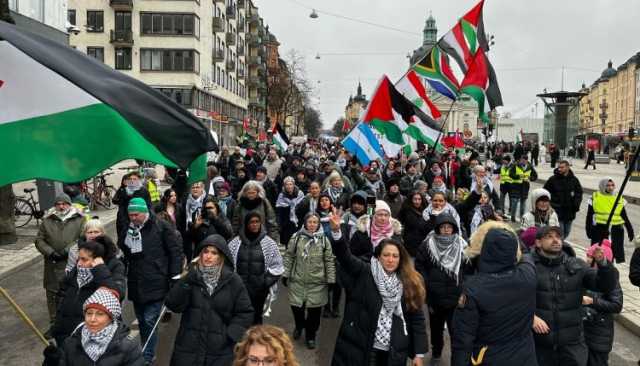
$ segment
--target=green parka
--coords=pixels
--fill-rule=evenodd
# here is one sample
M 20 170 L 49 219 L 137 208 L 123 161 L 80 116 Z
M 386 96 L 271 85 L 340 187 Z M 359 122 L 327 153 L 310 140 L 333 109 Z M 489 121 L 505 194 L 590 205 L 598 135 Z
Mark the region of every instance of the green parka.
M 45 289 L 52 291 L 57 291 L 59 287 L 59 282 L 64 279 L 68 253 L 71 246 L 75 244 L 82 232 L 85 220 L 83 215 L 73 208 L 70 209 L 74 211 L 64 222 L 51 211 L 44 218 L 39 228 L 35 243 L 36 248 L 44 257 L 44 276 L 43 285 Z M 55 252 L 65 258 L 58 261 L 54 261 L 49 257 Z
M 311 243 L 312 239 L 306 232 L 299 231 L 291 237 L 284 255 L 285 272 L 283 276 L 288 279 L 288 288 L 289 303 L 294 306 L 300 307 L 304 305 L 309 308 L 322 307 L 328 302 L 328 284 L 336 283 L 336 273 L 335 260 L 329 239 L 323 234 L 317 236 L 315 245 Z M 304 247 L 310 244 L 307 257 L 304 259 Z

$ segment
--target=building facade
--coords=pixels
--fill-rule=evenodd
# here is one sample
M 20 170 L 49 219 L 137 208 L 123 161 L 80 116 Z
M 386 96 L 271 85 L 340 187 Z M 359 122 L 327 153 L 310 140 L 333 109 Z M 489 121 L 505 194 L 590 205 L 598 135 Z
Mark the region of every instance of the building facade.
M 584 134 L 591 133 L 598 133 L 610 135 L 623 135 L 628 133 L 629 128 L 638 128 L 640 121 L 637 113 L 640 103 L 638 94 L 639 90 L 638 83 L 638 72 L 640 68 L 640 53 L 637 53 L 617 68 L 613 68 L 613 64 L 610 60 L 607 67 L 602 73 L 600 77 L 590 86 L 583 85 L 582 91 L 588 93 L 580 102 L 579 114 L 580 132 Z
M 223 145 L 232 145 L 237 142 L 236 137 L 242 135 L 242 121 L 249 118 L 255 128 L 265 119 L 264 108 L 258 101 L 258 84 L 250 87 L 247 79 L 258 74 L 257 66 L 264 63 L 260 60 L 258 47 L 261 43 L 251 38 L 253 34 L 258 34 L 262 23 L 257 8 L 248 0 L 193 0 L 173 1 L 151 0 L 69 0 L 67 22 L 79 30 L 70 37 L 70 44 L 77 49 L 120 71 L 144 82 L 186 108 L 217 133 Z
M 67 0 L 9 0 L 9 7 L 11 16 L 17 26 L 43 36 L 51 40 L 62 43 L 68 44 L 69 38 L 66 19 L 68 2 Z
M 424 58 L 431 49 L 437 42 L 437 31 L 436 22 L 431 13 L 425 22 L 425 26 L 423 30 L 423 42 L 422 46 L 412 52 L 410 59 L 410 66 L 414 65 L 423 58 Z
M 635 72 L 635 87 L 636 91 L 635 92 L 636 96 L 635 103 L 635 123 L 634 127 L 637 129 L 640 128 L 640 68 L 637 68 Z
M 366 97 L 362 92 L 361 84 L 359 81 L 357 89 L 356 96 L 351 95 L 345 108 L 345 117 L 349 122 L 351 126 L 354 126 L 356 122 L 360 119 L 367 107 L 369 102 Z

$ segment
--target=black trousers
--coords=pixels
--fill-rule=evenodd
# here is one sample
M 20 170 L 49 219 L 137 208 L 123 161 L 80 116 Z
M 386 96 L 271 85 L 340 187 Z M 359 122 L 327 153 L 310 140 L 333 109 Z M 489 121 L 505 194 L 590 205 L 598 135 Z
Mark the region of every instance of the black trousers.
M 624 240 L 624 225 L 622 224 L 620 225 L 612 225 L 611 228 L 610 235 L 612 246 L 612 250 L 615 262 L 618 263 L 625 263 Z M 601 242 L 603 239 L 607 238 L 607 232 L 606 225 L 602 224 L 598 224 L 593 227 L 591 235 L 591 243 L 593 244 Z
M 261 291 L 256 293 L 248 293 L 254 310 L 254 319 L 252 325 L 257 325 L 263 323 L 263 310 L 266 298 L 268 294 L 268 291 L 264 292 Z
M 322 307 L 308 308 L 303 305 L 303 307 L 291 306 L 291 307 L 294 317 L 295 325 L 296 329 L 300 330 L 304 329 L 305 335 L 306 340 L 316 340 L 316 334 L 320 324 L 321 313 Z
M 444 327 L 445 322 L 451 339 L 452 333 L 452 320 L 455 308 L 445 308 L 436 306 L 429 308 L 429 323 L 431 336 L 432 354 L 434 358 L 438 358 L 441 356 L 444 345 Z
M 337 282 L 333 284 L 329 284 L 329 297 L 328 302 L 325 307 L 329 310 L 339 312 L 342 289 L 341 285 Z
M 583 342 L 578 344 L 568 345 L 557 347 L 556 349 L 543 347 L 536 347 L 536 353 L 538 364 L 546 366 L 586 366 L 589 353 L 587 347 Z
M 387 351 L 383 351 L 374 349 L 371 353 L 370 359 L 369 366 L 387 366 L 388 364 L 388 360 L 389 356 Z
M 608 366 L 609 352 L 599 352 L 593 351 L 589 348 L 587 366 Z

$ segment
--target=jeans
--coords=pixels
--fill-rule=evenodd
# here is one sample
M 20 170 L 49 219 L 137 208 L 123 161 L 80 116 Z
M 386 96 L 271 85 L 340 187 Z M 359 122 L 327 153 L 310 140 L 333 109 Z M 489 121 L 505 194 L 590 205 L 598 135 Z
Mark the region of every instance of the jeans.
M 150 334 L 155 324 L 158 319 L 163 305 L 162 301 L 143 304 L 134 303 L 134 309 L 139 325 L 142 347 L 146 342 L 150 338 L 150 339 L 146 349 L 144 351 L 143 356 L 146 362 L 152 362 L 155 354 L 155 350 L 158 338 L 157 334 L 159 330 L 156 328 L 155 332 L 150 336 Z
M 569 235 L 571 231 L 572 221 L 574 220 L 569 220 L 567 221 L 559 221 L 560 227 L 562 229 L 563 235 L 563 239 L 566 239 Z
M 514 197 L 510 194 L 509 196 L 511 220 L 514 221 L 516 220 L 517 211 L 519 203 L 522 206 L 520 197 Z M 521 213 L 523 210 L 521 206 L 521 208 Z M 521 216 L 519 217 L 522 217 L 522 213 Z

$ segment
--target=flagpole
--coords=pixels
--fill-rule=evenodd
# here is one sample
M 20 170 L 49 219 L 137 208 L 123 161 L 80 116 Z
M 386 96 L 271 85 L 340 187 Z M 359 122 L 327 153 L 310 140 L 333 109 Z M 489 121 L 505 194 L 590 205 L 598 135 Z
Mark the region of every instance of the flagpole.
M 443 131 L 450 114 L 451 114 L 453 107 L 457 100 L 455 98 L 450 105 L 444 120 L 442 123 L 438 136 L 434 144 L 434 149 L 436 148 L 442 135 Z

